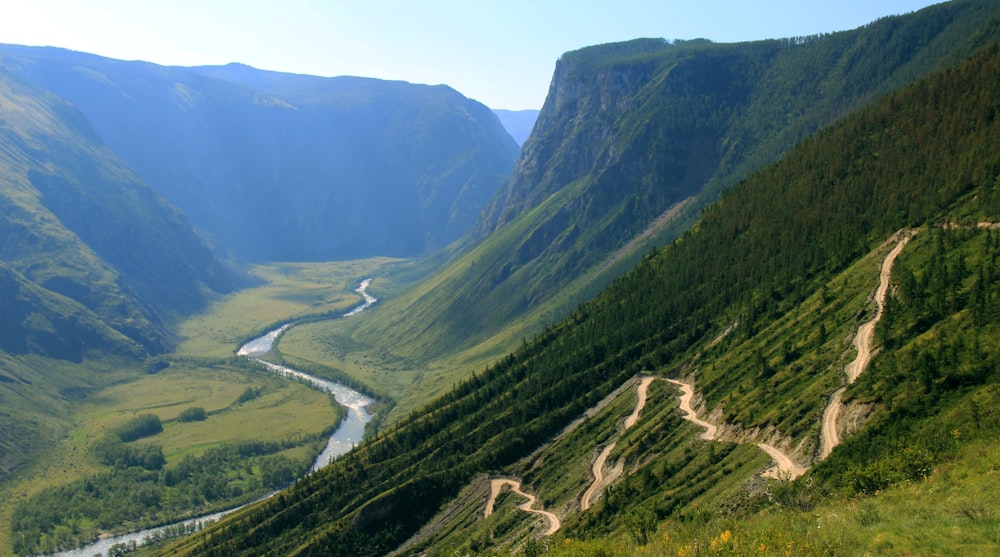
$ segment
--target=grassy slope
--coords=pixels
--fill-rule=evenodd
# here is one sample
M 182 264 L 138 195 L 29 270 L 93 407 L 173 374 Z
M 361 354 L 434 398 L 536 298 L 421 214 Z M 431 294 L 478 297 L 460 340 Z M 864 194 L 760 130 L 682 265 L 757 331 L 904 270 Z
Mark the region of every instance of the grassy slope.
M 695 546 L 716 547 L 718 554 L 771 555 L 788 551 L 803 555 L 850 552 L 990 554 L 1000 543 L 995 531 L 1000 524 L 1000 499 L 979 495 L 997 476 L 996 410 L 975 420 L 969 408 L 995 406 L 998 394 L 995 382 L 967 393 L 956 400 L 925 429 L 946 434 L 957 449 L 944 454 L 940 464 L 917 480 L 893 481 L 877 494 L 849 496 L 828 488 L 811 488 L 818 479 L 807 477 L 791 485 L 759 479 L 765 457 L 759 452 L 749 466 L 722 462 L 704 469 L 699 481 L 725 489 L 697 497 L 696 504 L 682 504 L 641 544 L 627 519 L 600 504 L 583 514 L 575 504 L 589 481 L 589 464 L 596 452 L 596 443 L 605 442 L 633 401 L 609 407 L 573 436 L 546 447 L 533 466 L 514 466 L 509 473 L 522 477 L 563 520 L 564 531 L 550 543 L 553 555 L 589 555 L 609 551 L 613 555 L 690 553 Z M 757 344 L 739 340 L 738 329 L 690 365 L 700 384 L 727 394 L 717 403 L 707 396 L 702 411 L 729 424 L 729 435 L 744 433 L 741 424 L 770 427 L 789 435 L 798 460 L 806 463 L 814 457 L 820 410 L 845 363 L 853 357 L 849 335 L 831 331 L 828 342 L 798 348 L 802 355 L 781 363 L 781 347 L 816 335 L 819 327 L 841 322 L 850 329 L 859 308 L 863 308 L 875 276 L 873 263 L 885 250 L 878 250 L 831 281 L 823 304 L 818 293 L 758 334 Z M 623 436 L 609 463 L 625 457 L 628 478 L 616 488 L 634 505 L 643 497 L 676 497 L 676 490 L 698 488 L 677 464 L 696 460 L 707 444 L 696 440 L 697 428 L 680 424 L 676 413 L 658 414 L 660 407 L 673 408 L 677 395 L 663 384 L 651 394 L 639 428 Z M 444 514 L 462 526 L 443 527 L 435 533 L 442 538 L 428 545 L 431 554 L 446 554 L 457 549 L 467 551 L 494 545 L 519 550 L 537 533 L 538 523 L 521 514 L 482 522 L 473 516 L 480 508 L 464 513 L 449 508 Z M 750 379 L 736 368 L 746 365 L 745 346 L 775 348 L 773 380 L 747 388 L 726 384 L 726 375 Z M 883 360 L 852 389 L 858 410 L 847 427 L 848 434 L 870 417 L 872 403 L 883 398 L 886 365 Z M 916 344 L 972 325 L 967 314 L 956 316 L 913 340 Z M 899 266 L 924 264 L 933 241 L 926 237 L 912 241 Z M 657 428 L 675 429 L 675 442 L 687 447 L 687 454 L 672 454 L 655 442 Z M 969 265 L 976 265 L 982 234 L 968 245 Z M 809 394 L 813 384 L 828 385 L 817 394 Z M 967 447 L 958 441 L 965 435 L 973 440 Z M 727 529 L 732 533 L 727 542 L 720 537 Z M 637 489 L 630 485 L 656 479 Z M 565 539 L 591 539 L 586 544 Z M 863 437 L 850 442 L 872 443 Z M 718 375 L 720 362 L 728 371 Z M 801 373 L 804 367 L 818 373 Z M 879 407 L 875 419 L 886 411 Z
M 276 263 L 257 265 L 250 272 L 264 282 L 256 287 L 243 290 L 216 301 L 209 310 L 192 317 L 180 325 L 178 334 L 182 339 L 175 351 L 176 355 L 200 357 L 227 357 L 232 355 L 241 342 L 275 328 L 279 325 L 311 316 L 340 313 L 359 303 L 360 297 L 354 291 L 362 278 L 379 277 L 372 287 L 373 292 L 389 287 L 390 281 L 385 271 L 403 263 L 387 258 L 347 262 L 317 263 Z

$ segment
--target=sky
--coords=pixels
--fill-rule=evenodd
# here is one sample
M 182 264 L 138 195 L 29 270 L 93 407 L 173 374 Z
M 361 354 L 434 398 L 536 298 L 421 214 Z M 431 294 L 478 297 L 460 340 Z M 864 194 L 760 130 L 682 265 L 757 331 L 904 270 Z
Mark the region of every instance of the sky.
M 142 60 L 164 65 L 195 66 L 240 62 L 260 69 L 325 76 L 351 75 L 428 84 L 446 84 L 494 109 L 540 109 L 544 100 L 557 59 L 566 52 L 587 46 L 644 37 L 675 39 L 706 38 L 720 43 L 811 35 L 856 28 L 884 16 L 908 13 L 938 2 L 930 0 L 337 0 L 4 0 L 0 22 L 0 43 L 60 47 L 125 60 Z

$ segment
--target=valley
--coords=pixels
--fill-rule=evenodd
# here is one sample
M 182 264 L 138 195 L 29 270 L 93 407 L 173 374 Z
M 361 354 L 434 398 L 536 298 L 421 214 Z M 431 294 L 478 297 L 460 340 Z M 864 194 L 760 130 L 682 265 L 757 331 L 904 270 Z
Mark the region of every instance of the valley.
M 267 343 L 250 343 L 237 351 L 235 340 L 248 338 L 257 330 L 278 321 L 314 318 L 360 311 L 375 302 L 363 285 L 355 292 L 337 284 L 338 277 L 356 281 L 357 273 L 371 272 L 398 262 L 382 259 L 331 264 L 259 266 L 253 273 L 269 280 L 255 288 L 242 291 L 216 303 L 210 311 L 193 317 L 180 328 L 193 333 L 176 353 L 161 357 L 162 366 L 151 374 L 125 380 L 89 396 L 74 412 L 74 421 L 81 425 L 63 443 L 49 451 L 35 474 L 22 483 L 3 487 L 6 498 L 16 504 L 2 507 L 8 521 L 11 511 L 45 515 L 37 505 L 70 505 L 72 490 L 45 503 L 54 494 L 48 486 L 72 486 L 107 476 L 108 468 L 95 460 L 94 441 L 130 417 L 154 413 L 164 425 L 164 431 L 151 438 L 162 450 L 168 472 L 228 446 L 277 443 L 284 447 L 278 451 L 268 451 L 270 462 L 306 460 L 311 464 L 295 474 L 318 469 L 359 442 L 371 417 L 364 410 L 373 401 L 327 380 L 299 374 L 319 388 L 278 376 L 299 373 L 263 360 L 257 360 L 272 373 L 249 367 L 232 358 L 233 354 L 257 359 L 269 352 L 277 334 L 269 335 Z M 213 510 L 249 501 L 246 496 L 227 497 L 208 505 L 194 500 L 163 515 L 152 515 L 138 524 L 172 521 L 171 516 L 186 517 L 197 507 L 212 515 L 187 520 L 193 524 L 221 517 Z M 116 532 L 122 528 L 80 517 L 65 519 L 77 529 L 68 533 L 84 541 L 97 532 Z M 91 555 L 95 551 L 105 552 L 117 543 L 141 542 L 152 533 L 143 531 L 63 554 L 68 555 Z M 255 479 L 249 471 L 267 463 L 247 454 L 235 488 L 257 498 L 262 492 L 248 489 Z M 189 408 L 205 409 L 203 421 L 183 421 L 182 414 Z M 323 391 L 337 393 L 335 405 Z M 282 471 L 279 482 L 286 482 L 293 478 Z M 90 509 L 85 512 L 95 519 L 97 511 Z M 154 507 L 167 507 L 166 499 Z M 177 497 L 166 492 L 158 497 Z
M 282 74 L 243 66 L 165 67 L 54 49 L 0 45 L 0 511 L 0 555 L 37 555 L 108 537 L 103 553 L 123 553 L 111 536 L 236 509 L 210 525 L 173 527 L 134 554 L 181 556 L 326 555 L 614 557 L 656 555 L 996 554 L 1000 547 L 1000 499 L 993 495 L 1000 468 L 1000 171 L 1000 6 L 989 0 L 955 0 L 846 31 L 732 44 L 704 40 L 642 39 L 584 47 L 558 57 L 548 96 L 523 143 L 503 129 L 496 112 L 446 86 Z
M 318 552 L 376 554 L 527 553 L 632 555 L 684 551 L 713 546 L 741 554 L 860 552 L 896 553 L 949 546 L 947 529 L 933 526 L 939 479 L 979 468 L 986 476 L 940 493 L 966 521 L 946 520 L 966 549 L 989 554 L 996 502 L 968 503 L 982 481 L 995 476 L 996 400 L 996 243 L 994 231 L 964 225 L 992 220 L 997 210 L 996 163 L 994 110 L 996 80 L 987 78 L 1000 60 L 993 46 L 963 64 L 916 83 L 818 133 L 721 196 L 681 239 L 646 255 L 637 266 L 567 316 L 439 393 L 419 410 L 398 414 L 390 430 L 359 446 L 318 478 L 299 483 L 282 504 L 267 502 L 165 552 L 249 554 L 265 545 L 276 553 L 292 552 L 304 538 L 286 519 L 316 524 L 309 546 Z M 703 421 L 717 426 L 716 440 L 699 439 L 706 429 L 683 419 L 676 384 L 650 382 L 641 418 L 627 431 L 618 428 L 636 407 L 637 375 L 650 372 L 673 379 L 695 376 Z M 457 295 L 433 280 L 384 303 L 357 330 L 373 330 L 420 309 L 427 298 Z M 884 307 L 871 338 L 879 353 L 846 388 L 843 371 L 859 354 L 851 345 L 858 329 L 880 310 L 872 293 L 883 282 L 885 260 L 893 262 Z M 440 339 L 443 331 L 420 319 L 420 328 L 402 337 L 389 334 L 385 360 L 415 371 L 424 354 L 408 340 L 426 333 Z M 488 518 L 483 518 L 493 479 L 515 479 L 534 500 L 527 508 L 549 511 L 561 521 L 557 532 L 539 539 L 548 522 L 519 508 L 527 498 L 502 490 Z M 605 463 L 623 463 L 623 475 L 580 512 L 580 498 L 594 483 L 593 463 L 613 441 Z M 843 386 L 843 411 L 838 421 L 839 445 L 819 462 L 821 422 L 831 395 Z M 783 450 L 787 465 L 813 463 L 809 470 L 791 482 L 764 477 L 775 461 L 758 443 Z M 301 358 L 310 345 L 337 346 L 334 336 L 300 337 L 288 349 Z M 896 231 L 920 229 L 892 260 Z M 343 361 L 330 358 L 315 348 L 311 362 Z M 562 189 L 536 210 L 548 210 Z M 537 228 L 540 239 L 561 239 Z M 501 236 L 523 223 L 501 227 Z M 474 257 L 460 263 L 474 269 Z
M 272 373 L 293 382 L 304 384 L 322 392 L 329 393 L 345 411 L 333 426 L 325 429 L 324 433 L 333 430 L 321 451 L 315 456 L 312 464 L 305 473 L 315 473 L 352 449 L 362 441 L 366 425 L 373 419 L 366 409 L 374 401 L 338 383 L 318 378 L 287 367 L 271 363 L 261 359 L 273 350 L 277 338 L 290 326 L 284 325 L 239 347 L 237 355 L 254 361 L 264 366 Z M 83 557 L 97 553 L 105 554 L 124 548 L 134 550 L 141 546 L 148 545 L 197 531 L 248 505 L 276 495 L 279 491 L 273 491 L 248 503 L 221 511 L 139 531 L 131 531 L 119 536 L 110 536 L 103 533 L 98 541 L 71 550 L 54 553 L 58 557 Z M 371 279 L 365 279 L 355 291 L 362 296 L 363 302 L 342 315 L 346 318 L 360 313 L 378 301 L 366 291 Z M 253 428 L 259 432 L 259 425 Z

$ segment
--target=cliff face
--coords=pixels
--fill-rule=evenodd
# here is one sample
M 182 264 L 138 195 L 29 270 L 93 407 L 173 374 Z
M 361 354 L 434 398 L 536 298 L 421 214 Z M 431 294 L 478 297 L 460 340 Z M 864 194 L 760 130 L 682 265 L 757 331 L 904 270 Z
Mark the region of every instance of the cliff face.
M 540 205 L 556 192 L 576 188 L 568 203 L 578 203 L 569 220 L 590 227 L 593 223 L 582 206 L 599 200 L 598 216 L 620 210 L 631 199 L 638 199 L 647 210 L 632 213 L 636 221 L 621 220 L 601 232 L 620 239 L 607 247 L 616 250 L 674 204 L 690 196 L 703 196 L 701 206 L 756 168 L 775 160 L 802 138 L 929 71 L 957 62 L 995 36 L 996 10 L 989 2 L 969 1 L 934 6 L 911 15 L 885 18 L 856 30 L 810 37 L 737 44 L 716 44 L 702 40 L 669 43 L 655 38 L 589 47 L 565 54 L 557 63 L 546 102 L 509 182 L 492 200 L 477 228 L 479 239 Z M 599 193 L 613 188 L 615 196 Z

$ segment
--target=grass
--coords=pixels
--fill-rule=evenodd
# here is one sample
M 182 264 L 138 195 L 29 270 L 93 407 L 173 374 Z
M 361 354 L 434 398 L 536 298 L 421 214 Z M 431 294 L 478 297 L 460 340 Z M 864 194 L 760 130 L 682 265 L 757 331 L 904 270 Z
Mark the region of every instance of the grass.
M 319 433 L 336 423 L 337 413 L 330 403 L 329 396 L 306 386 L 278 377 L 225 366 L 205 367 L 182 362 L 156 374 L 105 389 L 81 405 L 77 415 L 80 425 L 74 437 L 93 440 L 138 414 L 154 413 L 164 422 L 164 431 L 149 440 L 162 445 L 169 464 L 188 454 L 198 454 L 223 442 L 252 440 L 281 441 Z M 202 406 L 209 415 L 205 421 L 179 422 L 174 420 L 183 409 Z M 242 392 L 251 386 L 263 392 L 260 397 L 240 405 L 234 404 Z
M 791 438 L 801 460 L 810 458 L 819 442 L 818 426 L 826 399 L 844 382 L 844 368 L 857 354 L 851 344 L 856 327 L 870 317 L 875 305 L 867 298 L 878 285 L 879 264 L 893 244 L 887 243 L 828 281 L 824 287 L 790 311 L 775 318 L 758 331 L 750 333 L 742 322 L 712 348 L 705 351 L 692 367 L 697 379 L 700 394 L 705 398 L 708 412 L 721 408 L 726 422 L 748 428 L 774 428 L 784 437 Z M 718 328 L 722 330 L 729 324 L 721 323 Z
M 475 481 L 440 515 L 437 533 L 427 537 L 418 548 L 427 550 L 427 555 L 476 554 L 491 555 L 526 554 L 542 547 L 561 547 L 566 537 L 576 537 L 580 531 L 592 536 L 608 535 L 610 540 L 628 528 L 628 515 L 621 512 L 625 500 L 653 509 L 662 500 L 676 506 L 676 516 L 703 517 L 707 508 L 737 507 L 764 483 L 754 476 L 769 465 L 768 457 L 754 446 L 696 439 L 701 429 L 679 418 L 677 389 L 661 379 L 650 384 L 647 403 L 636 425 L 622 433 L 621 422 L 634 409 L 636 387 L 627 388 L 580 423 L 575 429 L 550 443 L 533 456 L 498 474 L 521 478 L 525 490 L 537 495 L 539 505 L 561 517 L 563 528 L 550 538 L 539 539 L 543 521 L 516 508 L 524 499 L 510 494 L 498 496 L 494 514 L 483 521 L 483 493 L 489 492 L 485 479 Z M 625 474 L 593 502 L 591 509 L 580 512 L 579 498 L 591 483 L 590 468 L 599 448 L 609 442 L 617 442 L 604 470 L 623 460 Z M 567 555 L 601 555 L 608 541 L 592 541 L 587 544 L 567 545 L 574 549 Z M 623 549 L 618 555 L 630 555 L 638 546 L 627 538 L 619 544 Z M 592 552 L 575 552 L 583 547 Z
M 550 540 L 545 554 L 553 557 L 599 555 L 610 557 L 630 555 L 745 555 L 749 556 L 810 555 L 996 555 L 1000 549 L 1000 497 L 995 492 L 1000 476 L 1000 447 L 995 440 L 970 444 L 960 457 L 943 466 L 923 481 L 895 486 L 875 496 L 827 502 L 808 512 L 777 508 L 757 514 L 734 517 L 715 517 L 706 521 L 669 521 L 662 524 L 650 543 L 641 546 L 624 534 L 590 541 L 559 539 Z
M 312 263 L 271 263 L 256 265 L 250 273 L 263 281 L 261 285 L 240 291 L 216 301 L 208 310 L 183 322 L 178 329 L 182 340 L 175 352 L 181 356 L 210 357 L 230 357 L 240 342 L 257 333 L 262 333 L 275 325 L 309 316 L 345 311 L 360 302 L 360 296 L 354 291 L 362 279 L 382 272 L 401 261 L 387 258 L 355 261 Z M 388 278 L 381 275 L 373 289 L 381 288 Z
M 46 488 L 64 484 L 106 470 L 91 453 L 90 446 L 106 432 L 140 413 L 154 413 L 165 423 L 163 432 L 135 443 L 154 443 L 162 445 L 169 467 L 188 455 L 196 455 L 227 442 L 250 440 L 282 442 L 319 434 L 337 422 L 339 414 L 328 395 L 301 384 L 266 374 L 223 365 L 199 365 L 195 363 L 180 363 L 153 375 L 147 375 L 102 389 L 79 405 L 74 415 L 75 427 L 27 473 L 10 482 L 0 495 L 5 501 L 0 518 L 4 520 L 0 536 L 0 555 L 10 554 L 9 526 L 11 512 L 17 503 Z M 180 411 L 193 406 L 204 407 L 210 414 L 205 421 L 178 422 L 174 419 Z M 287 449 L 279 453 L 293 459 L 314 458 L 309 445 Z M 252 386 L 261 389 L 262 396 L 240 405 L 233 404 L 242 392 Z
M 387 424 L 403 417 L 447 392 L 458 382 L 465 379 L 474 371 L 481 371 L 491 362 L 505 355 L 515 348 L 522 338 L 524 324 L 520 322 L 512 324 L 495 335 L 479 343 L 456 352 L 444 354 L 425 360 L 406 351 L 405 347 L 394 346 L 369 326 L 368 320 L 387 319 L 386 315 L 398 309 L 390 300 L 384 306 L 380 305 L 370 310 L 371 314 L 357 319 L 336 319 L 303 324 L 288 330 L 281 338 L 279 344 L 282 354 L 332 367 L 392 398 L 397 403 L 387 418 Z M 370 336 L 360 338 L 358 331 L 363 322 Z M 380 278 L 377 286 L 382 289 Z

